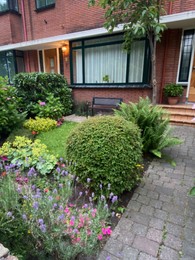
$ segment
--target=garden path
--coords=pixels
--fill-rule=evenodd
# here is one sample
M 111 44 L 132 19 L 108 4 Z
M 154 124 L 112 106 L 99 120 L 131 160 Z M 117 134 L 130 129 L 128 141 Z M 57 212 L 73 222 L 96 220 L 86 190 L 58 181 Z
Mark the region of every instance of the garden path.
M 141 185 L 135 190 L 134 194 L 127 207 L 126 210 L 100 254 L 97 260 L 116 260 L 120 259 L 127 260 L 182 260 L 191 260 L 195 259 L 195 197 L 188 196 L 188 191 L 193 187 L 195 175 L 195 128 L 180 126 L 174 128 L 174 134 L 184 140 L 183 144 L 166 149 L 166 153 L 170 155 L 175 161 L 177 165 L 173 167 L 163 160 L 154 159 L 150 165 L 144 177 Z

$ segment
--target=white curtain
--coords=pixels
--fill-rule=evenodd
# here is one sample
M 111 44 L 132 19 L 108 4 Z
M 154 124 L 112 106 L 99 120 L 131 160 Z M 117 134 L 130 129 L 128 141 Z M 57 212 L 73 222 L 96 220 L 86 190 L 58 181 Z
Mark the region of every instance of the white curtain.
M 133 83 L 134 82 L 142 82 L 143 78 L 144 61 L 145 45 L 145 41 L 137 41 L 133 43 L 130 55 L 129 73 L 129 77 L 128 81 Z
M 97 47 L 85 48 L 85 83 L 103 83 L 103 77 L 107 75 L 110 83 L 126 83 L 127 54 L 122 48 L 122 44 L 112 44 L 114 45 L 99 46 Z M 142 82 L 143 74 L 144 61 L 145 41 L 136 41 L 133 45 L 130 55 L 129 74 L 129 82 Z M 76 50 L 73 65 L 74 63 L 74 83 L 83 83 L 82 74 L 82 54 L 81 50 Z

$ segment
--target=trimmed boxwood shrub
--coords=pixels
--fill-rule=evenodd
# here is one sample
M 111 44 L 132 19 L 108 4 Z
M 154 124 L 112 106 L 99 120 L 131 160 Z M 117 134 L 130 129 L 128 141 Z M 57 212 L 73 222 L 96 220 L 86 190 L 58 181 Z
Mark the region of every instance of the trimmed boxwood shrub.
M 48 94 L 52 94 L 56 97 L 60 97 L 60 101 L 64 108 L 63 114 L 65 115 L 70 114 L 72 106 L 71 90 L 68 86 L 67 81 L 63 75 L 52 73 L 44 73 L 34 72 L 32 73 L 20 73 L 15 76 L 14 80 L 14 84 L 17 89 L 17 95 L 22 98 L 21 109 L 27 110 L 29 116 L 34 116 L 37 114 L 33 114 L 33 106 L 39 101 L 46 102 L 46 98 L 48 97 Z
M 67 159 L 72 162 L 70 167 L 72 172 L 78 176 L 81 182 L 88 185 L 92 190 L 96 191 L 96 194 L 101 192 L 101 185 L 104 193 L 108 196 L 111 191 L 115 194 L 119 195 L 126 190 L 131 190 L 138 182 L 140 178 L 139 173 L 139 165 L 142 155 L 142 146 L 139 128 L 134 123 L 128 122 L 122 118 L 110 116 L 102 116 L 89 119 L 86 121 L 78 125 L 71 133 L 67 140 Z

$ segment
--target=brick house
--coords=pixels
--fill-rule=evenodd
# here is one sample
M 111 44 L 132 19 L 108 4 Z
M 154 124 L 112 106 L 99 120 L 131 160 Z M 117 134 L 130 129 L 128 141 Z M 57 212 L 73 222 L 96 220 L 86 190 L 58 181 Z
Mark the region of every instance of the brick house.
M 73 89 L 73 96 L 76 102 L 91 101 L 93 96 L 112 97 L 121 97 L 125 102 L 132 101 L 137 101 L 139 97 L 151 96 L 152 90 L 150 86 L 150 66 L 149 47 L 147 39 L 141 39 L 134 42 L 130 55 L 122 50 L 123 37 L 122 32 L 122 27 L 118 27 L 113 34 L 108 34 L 103 27 L 104 20 L 103 11 L 97 7 L 88 8 L 88 0 L 6 0 L 0 0 L 0 75 L 9 77 L 11 83 L 15 74 L 22 71 L 31 72 L 35 71 L 54 72 L 64 74 Z M 168 29 L 164 33 L 160 43 L 157 47 L 157 63 L 158 103 L 166 102 L 163 94 L 163 88 L 166 83 L 175 82 L 182 84 L 185 88 L 184 95 L 181 101 L 188 101 L 195 102 L 195 0 L 176 0 L 172 2 L 167 2 L 166 7 L 167 15 L 161 17 L 162 22 L 166 24 Z

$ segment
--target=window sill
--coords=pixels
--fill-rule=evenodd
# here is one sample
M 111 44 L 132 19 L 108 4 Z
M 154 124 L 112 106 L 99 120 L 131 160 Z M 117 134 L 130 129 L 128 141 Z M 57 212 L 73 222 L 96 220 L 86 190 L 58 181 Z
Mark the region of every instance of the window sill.
M 6 11 L 1 11 L 0 13 L 0 17 L 1 15 L 10 14 L 10 13 L 13 14 L 20 16 L 22 15 L 17 11 L 13 10 L 4 10 Z
M 34 11 L 38 12 L 36 13 L 40 12 L 50 9 L 51 9 L 55 8 L 55 4 L 56 3 L 52 4 L 42 7 L 38 8 Z
M 93 84 L 95 85 L 90 84 L 84 85 L 80 84 L 82 85 L 71 85 L 69 86 L 73 89 L 93 89 L 91 88 L 100 89 L 151 89 L 152 87 L 148 84 L 128 84 L 124 85 L 126 84 L 110 85 L 101 85 Z

